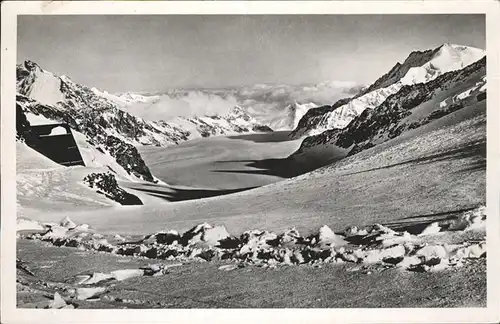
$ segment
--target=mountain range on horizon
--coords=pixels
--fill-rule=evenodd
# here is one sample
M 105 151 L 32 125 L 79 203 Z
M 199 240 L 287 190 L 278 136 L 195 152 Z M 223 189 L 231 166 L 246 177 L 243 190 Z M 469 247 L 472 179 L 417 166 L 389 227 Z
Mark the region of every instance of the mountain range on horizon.
M 333 104 L 311 109 L 303 116 L 298 125 L 290 134 L 291 138 L 305 137 L 299 150 L 291 156 L 296 158 L 308 152 L 334 147 L 345 151 L 345 155 L 351 155 L 396 137 L 403 133 L 419 127 L 486 98 L 486 52 L 481 49 L 446 43 L 434 49 L 412 52 L 402 64 L 398 62 L 389 72 L 377 79 L 374 83 L 351 98 L 342 99 Z
M 439 110 L 441 115 L 451 112 L 450 105 L 457 109 L 456 102 L 475 97 L 486 89 L 484 50 L 470 47 L 446 43 L 434 49 L 412 52 L 403 63 L 399 63 L 369 86 L 360 87 L 348 82 L 326 82 L 316 85 L 315 89 L 329 90 L 339 86 L 348 93 L 356 89 L 352 96 L 338 100 L 334 104 L 319 106 L 314 101 L 294 100 L 282 102 L 283 98 L 289 100 L 295 96 L 279 96 L 277 101 L 282 103 L 278 110 L 274 104 L 265 105 L 265 99 L 258 103 L 254 98 L 267 98 L 288 91 L 299 98 L 302 90 L 289 86 L 274 87 L 267 85 L 257 85 L 250 89 L 229 90 L 225 93 L 217 92 L 208 94 L 231 105 L 225 114 L 214 113 L 198 116 L 170 116 L 164 120 L 150 120 L 141 112 L 160 110 L 155 104 L 162 101 L 162 95 L 145 95 L 129 92 L 118 95 L 74 83 L 68 76 L 58 76 L 42 69 L 36 62 L 28 61 L 17 65 L 17 104 L 31 123 L 48 122 L 66 122 L 76 133 L 80 144 L 91 150 L 94 162 L 96 155 L 106 155 L 117 161 L 122 174 L 150 181 L 154 179 L 134 146 L 146 145 L 165 146 L 201 137 L 287 129 L 293 129 L 290 135 L 292 139 L 305 138 L 297 154 L 301 154 L 318 146 L 337 144 L 343 148 L 351 148 L 351 155 L 361 147 L 359 140 L 343 140 L 341 145 L 331 138 L 359 131 L 360 120 L 366 120 L 361 129 L 375 129 L 370 123 L 375 117 L 384 119 L 378 131 L 377 138 L 391 138 L 407 129 L 418 127 L 425 118 Z M 405 109 L 411 109 L 435 96 L 442 86 L 453 87 L 457 84 L 470 82 L 474 78 L 474 84 L 451 98 L 446 98 L 419 117 L 420 124 L 415 120 L 403 127 L 398 123 L 409 115 L 407 110 L 395 119 L 393 109 L 378 109 L 396 101 L 411 101 Z M 134 163 L 118 155 L 110 146 L 118 144 L 126 148 Z M 232 106 L 233 102 L 226 99 L 232 95 L 241 98 L 246 94 L 247 103 Z M 182 98 L 185 92 L 174 92 L 169 93 Z M 254 93 L 255 89 L 275 91 Z M 381 135 L 389 129 L 391 135 Z M 352 143 L 356 143 L 356 150 L 352 150 Z M 414 99 L 417 93 L 420 100 Z

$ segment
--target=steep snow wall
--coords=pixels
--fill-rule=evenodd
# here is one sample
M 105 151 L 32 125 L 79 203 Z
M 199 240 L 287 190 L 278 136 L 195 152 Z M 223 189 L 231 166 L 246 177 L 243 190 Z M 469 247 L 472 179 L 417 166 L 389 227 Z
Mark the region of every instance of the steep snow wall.
M 38 68 L 35 80 L 34 80 L 27 95 L 43 104 L 50 105 L 55 105 L 60 101 L 64 101 L 64 96 L 60 90 L 61 84 L 61 80 L 57 77 L 50 73 L 42 71 Z

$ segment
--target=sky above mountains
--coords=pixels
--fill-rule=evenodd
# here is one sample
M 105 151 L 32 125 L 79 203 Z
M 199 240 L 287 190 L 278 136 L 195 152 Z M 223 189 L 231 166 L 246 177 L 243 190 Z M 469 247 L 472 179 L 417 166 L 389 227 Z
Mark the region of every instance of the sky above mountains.
M 327 80 L 346 80 L 368 85 L 398 62 L 402 62 L 411 51 L 434 48 L 446 42 L 485 48 L 485 23 L 483 15 L 299 15 L 227 16 L 214 15 L 182 16 L 54 16 L 18 16 L 18 63 L 28 58 L 38 63 L 41 67 L 55 73 L 68 75 L 76 82 L 113 92 L 138 91 L 158 91 L 180 87 L 222 87 L 266 83 L 300 84 L 321 82 Z

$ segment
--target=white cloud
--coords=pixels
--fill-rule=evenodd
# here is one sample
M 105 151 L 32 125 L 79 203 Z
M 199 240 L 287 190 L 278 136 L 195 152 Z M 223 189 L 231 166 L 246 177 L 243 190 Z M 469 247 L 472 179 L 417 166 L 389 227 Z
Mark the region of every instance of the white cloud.
M 317 84 L 307 85 L 277 85 L 259 84 L 245 87 L 213 90 L 171 90 L 152 103 L 137 103 L 127 108 L 131 113 L 149 120 L 167 120 L 172 117 L 183 116 L 188 117 L 206 115 L 225 115 L 236 106 L 244 107 L 255 117 L 265 123 L 267 119 L 271 118 L 275 119 L 281 116 L 286 117 L 287 113 L 285 109 L 292 102 L 305 103 L 313 102 L 318 105 L 332 104 L 340 99 L 351 96 L 358 92 L 361 87 L 352 82 L 336 81 L 329 81 Z
M 208 93 L 200 91 L 190 91 L 181 95 L 162 95 L 159 99 L 152 103 L 142 103 L 134 104 L 126 109 L 133 114 L 149 120 L 167 120 L 173 117 L 180 116 L 189 117 L 205 115 L 225 115 L 238 104 L 237 100 L 232 96 L 221 96 L 217 94 Z

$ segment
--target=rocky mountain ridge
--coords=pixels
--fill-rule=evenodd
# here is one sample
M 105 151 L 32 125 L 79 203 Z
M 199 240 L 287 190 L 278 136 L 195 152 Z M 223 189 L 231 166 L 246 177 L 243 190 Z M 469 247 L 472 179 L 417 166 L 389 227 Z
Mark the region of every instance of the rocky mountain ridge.
M 16 74 L 17 81 L 16 85 L 17 91 L 16 102 L 19 107 L 26 115 L 28 120 L 34 116 L 42 116 L 48 120 L 67 123 L 72 129 L 85 135 L 88 142 L 106 154 L 110 155 L 130 174 L 147 181 L 153 181 L 153 177 L 142 159 L 135 146 L 146 145 L 162 146 L 175 144 L 193 138 L 256 131 L 272 131 L 271 129 L 256 122 L 242 110 L 237 107 L 225 116 L 205 116 L 189 118 L 179 117 L 176 122 L 154 121 L 148 121 L 132 115 L 120 108 L 116 101 L 107 93 L 75 83 L 68 76 L 58 76 L 44 70 L 37 64 L 31 60 L 17 65 Z M 127 96 L 123 100 L 134 100 L 138 98 Z
M 404 86 L 428 82 L 445 73 L 458 70 L 477 61 L 485 56 L 485 51 L 476 48 L 446 43 L 432 50 L 412 52 L 402 64 L 398 63 L 387 73 L 378 79 L 370 86 L 362 90 L 353 97 L 339 100 L 335 104 L 309 110 L 301 119 L 290 136 L 295 139 L 307 135 L 316 135 L 328 130 L 345 128 L 355 118 L 368 108 L 374 109 L 381 104 L 390 96 L 401 90 Z
M 300 154 L 314 147 L 321 145 L 333 145 L 349 150 L 349 156 L 356 153 L 398 136 L 404 132 L 415 128 L 470 105 L 483 102 L 486 98 L 486 58 L 484 57 L 478 61 L 460 70 L 446 73 L 429 82 L 403 86 L 398 92 L 390 96 L 380 105 L 374 109 L 370 108 L 365 109 L 359 116 L 351 121 L 348 126 L 342 129 L 330 129 L 319 134 L 305 138 L 299 149 L 295 154 Z

